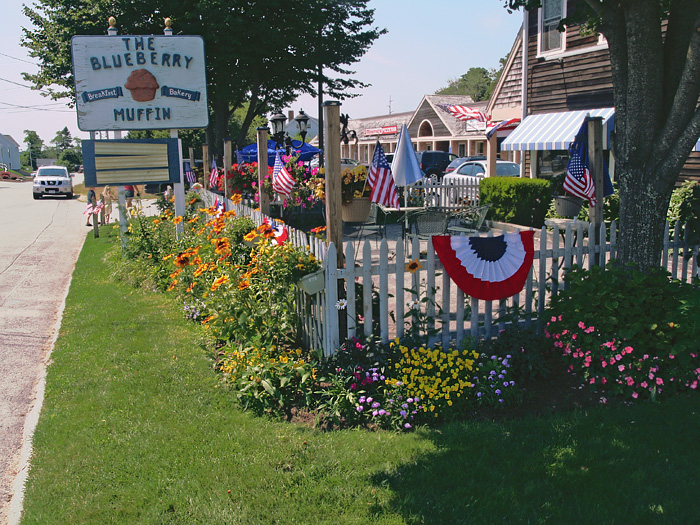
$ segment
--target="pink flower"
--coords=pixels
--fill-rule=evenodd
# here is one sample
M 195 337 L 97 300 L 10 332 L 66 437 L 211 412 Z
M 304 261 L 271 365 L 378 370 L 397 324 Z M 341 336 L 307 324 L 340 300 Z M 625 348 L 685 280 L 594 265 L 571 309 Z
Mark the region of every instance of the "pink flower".
M 607 366 L 607 362 L 606 361 L 602 361 L 601 366 L 602 364 L 603 369 L 604 368 Z
M 662 385 L 663 383 L 663 379 L 661 377 L 657 377 L 656 380 L 656 384 L 658 385 Z
M 698 383 L 698 381 L 693 381 L 693 382 L 690 386 L 691 389 L 697 389 Z
M 615 357 L 615 360 L 618 361 L 622 359 L 622 356 L 619 354 L 618 353 Z
M 645 381 L 644 381 L 639 385 L 643 388 L 647 388 L 648 387 L 648 383 Z
M 651 371 L 648 375 L 648 377 L 650 380 L 654 379 L 654 375 Z
M 669 354 L 669 359 L 675 359 L 675 356 L 673 354 Z
M 553 316 L 552 315 L 550 322 L 552 322 L 552 323 L 557 321 L 557 317 Z
M 581 321 L 579 321 L 578 326 L 580 328 L 585 330 L 586 328 L 585 324 Z
M 604 376 L 601 380 L 602 385 L 603 384 L 606 384 L 607 382 L 607 380 Z
M 634 385 L 634 379 L 632 377 L 628 376 L 626 379 L 628 387 Z
M 628 346 L 624 348 L 623 352 L 626 353 L 632 353 L 633 349 L 631 346 Z
M 633 392 L 632 395 L 633 398 L 636 399 L 638 398 L 638 394 L 637 392 Z
M 592 326 L 591 326 L 586 329 L 585 328 L 585 333 L 591 333 L 596 329 Z
M 643 357 L 644 361 L 645 360 L 649 358 L 649 355 L 648 354 L 644 354 Z
M 625 366 L 621 364 L 622 365 L 618 365 L 618 370 L 621 372 L 625 370 Z
M 591 379 L 590 377 L 589 384 L 595 384 L 596 379 L 597 378 L 593 377 Z

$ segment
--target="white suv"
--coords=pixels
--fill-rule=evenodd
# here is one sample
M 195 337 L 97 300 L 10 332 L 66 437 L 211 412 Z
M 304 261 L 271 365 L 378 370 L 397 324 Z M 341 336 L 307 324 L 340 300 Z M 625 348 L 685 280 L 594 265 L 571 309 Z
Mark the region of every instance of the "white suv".
M 65 167 L 61 166 L 43 166 L 38 168 L 33 181 L 33 195 L 34 199 L 39 199 L 44 195 L 64 195 L 71 199 L 73 198 L 73 187 L 71 175 Z

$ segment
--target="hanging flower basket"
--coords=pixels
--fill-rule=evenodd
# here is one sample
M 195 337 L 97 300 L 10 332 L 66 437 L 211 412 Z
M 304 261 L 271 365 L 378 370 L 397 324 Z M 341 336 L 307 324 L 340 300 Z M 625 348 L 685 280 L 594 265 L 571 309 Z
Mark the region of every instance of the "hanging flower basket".
M 342 205 L 342 220 L 345 222 L 351 222 L 358 223 L 365 222 L 369 217 L 371 206 L 370 198 L 364 197 L 359 198 L 355 198 L 348 203 Z
M 555 210 L 557 215 L 562 217 L 573 218 L 577 216 L 583 204 L 583 199 L 569 195 L 561 195 L 556 197 L 555 198 Z
M 321 269 L 317 271 L 304 276 L 298 281 L 298 285 L 309 295 L 314 295 L 319 292 L 325 288 L 325 280 L 324 271 L 325 270 Z

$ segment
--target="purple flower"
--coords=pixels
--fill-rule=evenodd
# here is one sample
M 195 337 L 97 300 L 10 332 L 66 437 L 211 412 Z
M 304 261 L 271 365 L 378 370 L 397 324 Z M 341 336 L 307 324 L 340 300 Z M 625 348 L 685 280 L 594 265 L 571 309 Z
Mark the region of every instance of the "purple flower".
M 414 399 L 409 397 L 408 399 L 407 397 L 407 401 L 408 403 L 412 403 L 414 400 Z M 416 401 L 418 400 L 416 397 Z
M 361 396 L 359 399 L 359 403 L 364 403 L 366 401 L 366 397 L 365 396 Z
M 372 416 L 375 417 L 378 415 L 378 410 L 377 412 L 376 410 L 372 412 Z
M 509 382 L 508 381 L 504 381 L 503 384 L 504 387 L 508 387 L 509 386 Z
M 515 383 L 512 379 L 510 382 L 510 386 L 514 386 L 515 384 Z
M 410 424 L 411 423 L 405 423 L 404 426 L 404 428 L 408 429 L 412 428 Z
M 477 394 L 477 398 L 478 397 L 480 398 L 482 395 L 481 391 L 480 393 L 479 391 Z
M 363 407 L 361 406 L 357 406 L 356 408 L 357 412 L 361 412 L 363 411 Z
M 377 414 L 381 416 L 386 414 L 386 411 L 384 409 L 380 409 Z
M 406 403 L 404 403 L 400 406 L 405 409 L 408 408 L 408 404 Z
M 369 397 L 366 399 L 367 403 L 372 403 L 373 399 L 372 397 Z
M 500 389 L 496 389 L 495 392 L 495 394 L 499 395 L 501 394 L 501 390 Z
M 401 410 L 400 413 L 401 417 L 405 417 L 404 418 L 407 416 L 407 412 L 405 410 Z
M 501 403 L 504 403 L 504 400 L 503 399 L 499 399 L 500 404 Z
M 375 402 L 371 404 L 372 408 L 378 408 L 380 407 L 380 403 L 379 402 Z

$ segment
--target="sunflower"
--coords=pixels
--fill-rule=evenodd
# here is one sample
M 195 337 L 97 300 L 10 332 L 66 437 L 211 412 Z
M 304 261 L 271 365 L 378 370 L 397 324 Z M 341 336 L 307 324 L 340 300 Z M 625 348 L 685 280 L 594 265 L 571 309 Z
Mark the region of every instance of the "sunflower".
M 422 266 L 419 262 L 418 260 L 412 260 L 406 267 L 406 271 L 411 272 L 409 273 L 414 273 L 418 270 L 422 268 Z

